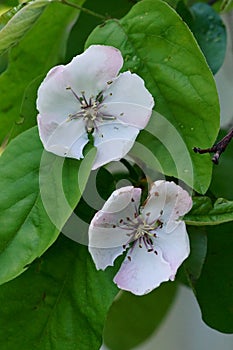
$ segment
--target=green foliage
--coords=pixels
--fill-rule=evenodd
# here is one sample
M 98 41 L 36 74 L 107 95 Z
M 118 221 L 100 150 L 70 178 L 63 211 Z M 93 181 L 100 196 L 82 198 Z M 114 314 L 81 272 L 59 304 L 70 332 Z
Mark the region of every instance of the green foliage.
M 191 30 L 201 49 L 206 59 L 209 66 L 214 74 L 220 69 L 223 63 L 225 57 L 226 49 L 226 44 L 227 38 L 225 25 L 220 16 L 211 6 L 205 3 L 197 3 L 193 4 L 190 8 L 181 0 L 177 5 L 176 10 L 187 24 Z
M 119 185 L 124 186 L 130 183 L 136 187 L 142 187 L 144 199 L 151 181 L 169 176 L 187 184 L 197 192 L 207 196 L 194 195 L 193 208 L 185 217 L 190 240 L 191 252 L 176 277 L 178 282 L 188 282 L 193 289 L 201 308 L 203 319 L 208 325 L 222 332 L 229 333 L 233 331 L 232 268 L 233 190 L 230 186 L 232 174 L 232 145 L 228 148 L 221 158 L 219 166 L 214 168 L 213 177 L 210 156 L 195 154 L 192 150 L 194 146 L 208 148 L 214 143 L 219 127 L 219 104 L 213 75 L 222 65 L 226 43 L 226 33 L 219 15 L 205 3 L 194 4 L 190 9 L 181 1 L 173 0 L 114 1 L 74 0 L 68 5 L 61 1 L 35 0 L 12 9 L 0 17 L 0 92 L 1 99 L 0 158 L 0 285 L 0 346 L 7 350 L 23 349 L 54 350 L 97 350 L 101 346 L 104 323 L 109 307 L 118 291 L 112 280 L 117 268 L 124 256 L 118 258 L 114 268 L 109 268 L 104 272 L 97 272 L 86 248 L 64 237 L 60 232 L 68 233 L 68 227 L 74 216 L 80 220 L 71 228 L 74 232 L 72 239 L 87 242 L 88 225 L 96 211 Z M 108 167 L 91 172 L 95 151 L 90 145 L 85 148 L 85 158 L 80 161 L 58 157 L 44 150 L 40 141 L 36 124 L 36 101 L 38 87 L 48 71 L 54 65 L 67 63 L 75 55 L 91 44 L 111 45 L 120 49 L 124 58 L 123 71 L 129 70 L 140 75 L 155 99 L 155 108 L 146 129 L 141 131 L 129 155 L 114 167 Z M 177 283 L 164 283 L 150 294 L 140 297 L 122 291 L 111 307 L 105 328 L 105 342 L 113 349 L 130 349 L 145 340 L 161 323 L 174 299 Z M 72 6 L 85 4 L 85 8 L 98 12 L 95 17 Z M 18 6 L 18 1 L 6 0 L 8 6 Z M 105 22 L 98 14 L 106 17 Z M 183 22 L 177 11 L 188 25 Z
M 213 170 L 213 175 L 210 190 L 216 198 L 221 197 L 227 198 L 229 200 L 233 200 L 233 186 L 230 185 L 232 181 L 233 165 L 232 158 L 233 160 L 233 143 L 231 140 L 231 142 L 227 148 L 221 156 L 218 166 L 215 166 Z M 219 138 L 220 137 L 221 138 L 225 136 L 226 132 L 220 132 Z
M 188 279 L 191 284 L 194 284 L 199 278 L 205 261 L 207 250 L 207 236 L 206 231 L 204 227 L 193 227 L 189 226 L 188 229 L 189 236 L 190 242 L 190 253 L 189 257 L 185 260 L 184 265 L 184 270 L 185 268 L 187 275 L 188 273 Z
M 24 271 L 30 263 L 44 252 L 56 239 L 61 229 L 69 217 L 80 198 L 90 171 L 94 154 L 90 153 L 85 160 L 85 170 L 81 177 L 82 183 L 77 181 L 77 175 L 82 161 L 76 161 L 55 156 L 44 151 L 38 135 L 37 128 L 32 128 L 13 140 L 4 152 L 0 159 L 0 166 L 1 170 L 0 181 L 0 201 L 1 205 L 0 220 L 1 231 L 0 240 L 0 262 L 1 266 L 0 277 L 0 284 L 8 281 L 15 277 Z
M 205 193 L 210 183 L 212 166 L 207 157 L 200 157 L 193 153 L 192 148 L 196 145 L 204 148 L 213 143 L 217 135 L 219 122 L 219 107 L 215 84 L 206 62 L 191 33 L 177 14 L 165 2 L 146 0 L 136 4 L 128 14 L 120 20 L 109 20 L 94 30 L 87 40 L 86 46 L 93 44 L 102 44 L 115 46 L 120 49 L 124 57 L 125 62 L 123 70 L 129 69 L 139 74 L 146 82 L 146 86 L 155 98 L 155 110 L 161 114 L 153 116 L 145 132 L 141 132 L 137 141 L 153 154 L 162 167 L 162 172 L 167 175 L 179 177 L 199 192 Z M 181 163 L 176 164 L 178 159 Z
M 85 12 L 81 12 L 79 17 L 72 30 L 67 43 L 67 53 L 66 55 L 67 61 L 70 61 L 74 56 L 83 52 L 86 39 L 91 32 L 95 27 L 103 22 L 103 20 L 97 17 L 91 16 Z M 123 0 L 113 0 L 109 1 L 103 0 L 86 0 L 85 3 L 85 8 L 89 9 L 108 18 L 120 18 L 126 14 L 129 11 L 133 4 L 133 1 Z
M 227 11 L 229 8 L 230 10 L 230 8 L 232 4 L 232 0 L 222 0 L 221 6 L 220 7 L 220 11 Z
M 225 26 L 220 16 L 212 7 L 207 4 L 203 3 L 195 3 L 191 8 L 191 12 L 193 15 L 193 20 L 190 25 L 190 29 L 191 29 L 197 41 L 200 46 L 213 73 L 215 75 L 221 67 L 223 63 L 225 57 L 226 49 L 226 31 Z
M 195 293 L 202 312 L 203 320 L 211 327 L 225 333 L 233 333 L 233 285 L 232 280 L 233 276 L 232 271 L 232 267 L 233 223 L 230 223 L 221 225 L 217 227 L 210 227 L 206 228 L 208 233 L 208 246 L 207 255 L 200 279 L 197 282 L 195 286 Z
M 147 295 L 139 297 L 127 292 L 122 292 L 114 302 L 109 311 L 104 332 L 104 339 L 107 346 L 112 350 L 128 350 L 138 345 L 154 332 L 160 324 L 173 302 L 176 294 L 177 284 L 170 282 L 160 285 L 160 288 Z
M 9 57 L 8 69 L 0 76 L 0 94 L 1 98 L 0 113 L 1 124 L 0 135 L 0 144 L 7 134 L 11 138 L 36 124 L 36 109 L 34 107 L 25 114 L 22 114 L 21 109 L 22 102 L 24 98 L 25 90 L 28 95 L 27 88 L 35 97 L 38 86 L 50 68 L 63 60 L 65 55 L 66 42 L 71 29 L 71 24 L 77 17 L 79 13 L 76 9 L 56 3 L 50 3 L 38 21 L 16 47 L 12 48 Z M 75 2 L 82 4 L 83 0 L 78 0 Z
M 229 201 L 225 199 L 221 198 L 217 199 L 213 205 L 210 197 L 193 197 L 193 206 L 191 211 L 185 216 L 185 220 L 187 224 L 200 226 L 207 225 L 218 225 L 226 222 L 233 221 L 233 201 Z
M 16 44 L 27 32 L 32 26 L 42 13 L 45 7 L 48 5 L 49 1 L 47 0 L 38 0 L 25 5 L 19 5 L 19 9 L 17 12 L 13 10 L 8 11 L 8 13 L 3 15 L 3 22 L 9 18 L 9 20 L 5 26 L 1 29 L 0 34 L 0 55 L 10 48 L 12 46 Z M 1 24 L 1 17 L 0 22 Z
M 0 336 L 0 344 L 4 344 L 4 350 L 22 349 L 29 350 L 65 350 L 99 350 L 102 340 L 102 330 L 106 313 L 109 307 L 118 291 L 112 280 L 114 271 L 110 269 L 105 272 L 97 272 L 92 262 L 86 247 L 77 244 L 61 236 L 49 251 L 39 259 L 36 260 L 24 274 L 14 280 L 0 287 L 0 307 L 1 319 Z

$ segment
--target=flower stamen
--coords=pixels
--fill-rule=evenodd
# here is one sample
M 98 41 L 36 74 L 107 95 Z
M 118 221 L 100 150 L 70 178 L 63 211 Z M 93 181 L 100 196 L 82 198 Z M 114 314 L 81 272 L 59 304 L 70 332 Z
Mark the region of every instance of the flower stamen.
M 129 238 L 123 246 L 124 250 L 131 244 L 128 257 L 131 262 L 131 256 L 134 249 L 136 245 L 143 249 L 143 244 L 148 252 L 153 252 L 157 255 L 158 254 L 154 246 L 154 240 L 157 236 L 154 230 L 162 228 L 163 223 L 159 219 L 150 225 L 141 215 L 137 215 L 134 220 L 128 217 L 127 216 L 125 220 L 123 219 L 120 220 L 118 226 L 122 229 L 128 231 L 127 235 Z
M 85 95 L 85 91 L 81 91 L 81 96 L 77 96 L 79 95 L 72 89 L 73 88 L 69 86 L 65 88 L 71 91 L 74 96 L 78 101 L 80 104 L 81 111 L 78 112 L 70 115 L 69 116 L 67 120 L 68 121 L 81 118 L 86 122 L 86 129 L 88 133 L 92 133 L 94 129 L 98 132 L 98 129 L 96 121 L 101 122 L 107 120 L 115 120 L 116 118 L 117 117 L 104 113 L 99 110 L 104 100 L 103 91 L 99 92 L 96 97 L 92 96 L 91 96 L 88 101 Z M 103 137 L 102 133 L 100 137 Z

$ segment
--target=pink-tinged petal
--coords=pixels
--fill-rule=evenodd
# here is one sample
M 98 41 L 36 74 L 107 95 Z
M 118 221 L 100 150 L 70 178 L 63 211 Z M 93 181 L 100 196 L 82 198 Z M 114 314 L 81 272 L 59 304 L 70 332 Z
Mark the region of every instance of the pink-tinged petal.
M 98 129 L 94 131 L 93 135 L 94 137 L 94 144 L 97 148 L 97 154 L 92 169 L 96 169 L 112 161 L 118 161 L 127 154 L 132 147 L 137 136 L 139 132 L 137 128 L 119 123 L 111 121 L 98 125 Z
M 121 247 L 115 248 L 101 249 L 89 247 L 89 251 L 95 264 L 97 270 L 104 270 L 109 266 L 113 266 L 114 264 L 115 259 L 122 254 L 124 250 L 122 246 Z
M 188 192 L 184 190 L 173 182 L 163 181 L 165 180 L 161 180 L 153 183 L 147 200 L 142 211 L 143 216 L 149 218 L 147 221 L 151 223 L 159 219 L 166 225 L 166 230 L 168 231 L 173 229 L 174 225 L 174 221 L 177 220 L 191 209 L 192 205 L 192 200 Z
M 153 97 L 145 87 L 144 82 L 138 75 L 128 72 L 124 72 L 116 78 L 105 92 L 103 105 L 100 111 L 104 114 L 111 115 L 115 117 L 123 123 L 142 129 L 146 126 L 152 113 L 154 102 Z
M 163 228 L 157 231 L 157 237 L 155 240 L 156 248 L 158 247 L 161 249 L 164 260 L 168 262 L 171 266 L 172 274 L 170 277 L 171 280 L 174 280 L 177 269 L 188 256 L 190 252 L 190 248 L 189 239 L 186 229 L 185 223 L 182 221 L 174 223 L 172 232 L 166 232 L 166 227 Z
M 91 223 L 89 227 L 89 231 L 88 233 L 89 237 L 89 241 L 88 248 L 97 269 L 101 269 L 103 270 L 108 266 L 113 266 L 115 259 L 125 251 L 129 238 L 127 235 L 128 231 L 118 227 L 112 228 L 114 227 L 108 227 L 108 228 L 96 226 Z
M 123 59 L 120 51 L 114 47 L 101 45 L 92 45 L 80 55 L 74 57 L 72 61 L 66 66 L 66 76 L 69 83 L 73 90 L 80 96 L 83 91 L 87 99 L 91 97 L 96 97 L 101 91 L 105 90 L 108 86 L 108 82 L 116 77 L 123 64 Z
M 109 81 L 116 77 L 123 64 L 123 59 L 119 50 L 111 46 L 93 45 L 88 48 L 84 53 L 73 58 L 73 59 L 69 64 L 57 66 L 51 69 L 44 80 L 41 84 L 38 91 L 37 108 L 39 112 L 42 116 L 46 114 L 47 121 L 55 121 L 59 123 L 81 110 L 79 101 L 68 87 L 71 87 L 74 92 L 80 97 L 83 91 L 88 101 L 90 97 L 96 97 L 100 92 L 108 87 L 108 81 Z
M 127 234 L 132 231 L 123 224 L 127 222 L 127 218 L 134 218 L 135 212 L 137 212 L 140 200 L 141 193 L 141 189 L 130 186 L 126 186 L 113 192 L 100 211 L 97 212 L 90 223 L 88 235 L 89 235 L 89 251 L 91 254 L 97 268 L 100 269 L 104 269 L 110 265 L 112 266 L 115 259 L 122 254 L 125 249 L 124 245 L 126 245 L 129 240 L 129 236 Z
M 137 295 L 142 295 L 146 294 L 150 292 L 157 287 L 164 281 L 168 281 L 172 273 L 170 266 L 163 258 L 162 254 L 158 247 L 157 255 L 153 252 L 148 252 L 144 246 L 140 249 L 137 245 L 132 252 L 127 254 L 130 255 L 131 261 L 126 257 L 114 279 L 114 281 L 118 286 L 121 289 L 129 291 Z
M 37 118 L 38 122 L 39 132 L 40 138 L 46 150 L 60 156 L 74 158 L 79 159 L 84 157 L 82 151 L 84 147 L 88 142 L 88 137 L 85 128 L 85 126 L 82 120 L 78 121 L 77 120 L 65 121 L 59 125 L 55 122 L 45 123 L 46 118 L 41 117 L 39 114 Z
M 122 226 L 122 219 L 125 223 L 127 221 L 127 217 L 133 219 L 138 211 L 140 201 L 141 193 L 141 188 L 135 188 L 132 186 L 127 186 L 121 188 L 114 191 L 105 203 L 102 209 L 96 213 L 91 222 L 90 227 L 112 228 L 114 226 Z M 99 247 L 103 247 L 104 242 L 101 246 L 100 244 Z
M 79 102 L 72 93 L 71 90 L 67 90 L 67 87 L 71 85 L 67 77 L 66 70 L 66 66 L 58 66 L 51 69 L 44 80 L 41 84 L 38 90 L 37 105 L 37 109 L 42 118 L 46 120 L 46 122 L 55 122 L 59 124 L 68 119 L 69 116 L 81 111 L 80 104 Z

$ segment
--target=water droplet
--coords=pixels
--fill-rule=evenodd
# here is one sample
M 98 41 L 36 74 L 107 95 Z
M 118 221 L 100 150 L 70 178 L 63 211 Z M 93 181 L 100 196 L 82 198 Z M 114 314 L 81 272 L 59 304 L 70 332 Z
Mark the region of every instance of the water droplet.
M 194 131 L 194 128 L 192 127 L 189 129 L 192 131 Z

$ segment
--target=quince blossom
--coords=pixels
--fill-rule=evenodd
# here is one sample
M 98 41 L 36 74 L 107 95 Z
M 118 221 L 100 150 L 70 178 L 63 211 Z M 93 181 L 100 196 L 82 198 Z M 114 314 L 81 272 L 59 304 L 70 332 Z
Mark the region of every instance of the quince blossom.
M 97 269 L 104 269 L 108 266 L 112 266 L 115 259 L 127 249 L 127 254 L 119 270 L 114 279 L 119 288 L 129 291 L 137 295 L 142 295 L 148 293 L 165 281 L 174 280 L 178 268 L 188 256 L 190 251 L 189 241 L 185 224 L 180 218 L 191 209 L 192 203 L 191 198 L 187 192 L 173 182 L 161 181 L 154 182 L 150 190 L 149 195 L 144 204 L 140 208 L 141 189 L 130 186 L 124 187 L 114 191 L 106 202 L 101 210 L 97 212 L 91 222 L 89 229 L 89 250 Z
M 88 134 L 93 134 L 94 145 L 97 149 L 97 155 L 93 167 L 95 169 L 113 160 L 118 160 L 126 155 L 132 146 L 140 130 L 146 127 L 151 115 L 154 104 L 153 98 L 145 87 L 144 82 L 139 76 L 128 71 L 117 75 L 123 64 L 123 59 L 119 50 L 113 47 L 101 45 L 92 45 L 83 53 L 73 58 L 69 64 L 57 66 L 50 70 L 39 88 L 37 102 L 39 135 L 46 150 L 61 156 L 79 159 L 83 157 L 83 148 L 89 142 Z

